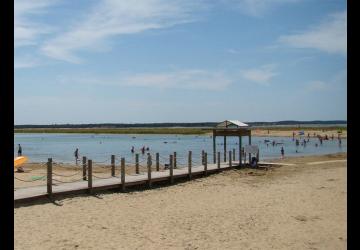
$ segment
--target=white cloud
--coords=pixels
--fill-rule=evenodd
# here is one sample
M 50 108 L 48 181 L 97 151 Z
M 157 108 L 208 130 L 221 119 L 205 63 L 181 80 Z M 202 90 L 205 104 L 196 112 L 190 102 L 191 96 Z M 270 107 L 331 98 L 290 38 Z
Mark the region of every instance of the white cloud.
M 172 1 L 162 0 L 148 0 L 130 1 L 104 0 L 97 3 L 81 21 L 74 25 L 66 32 L 58 35 L 44 44 L 42 48 L 43 53 L 49 57 L 74 63 L 78 63 L 82 61 L 76 54 L 77 51 L 84 50 L 95 50 L 107 39 L 120 35 L 139 33 L 147 30 L 164 28 L 179 24 L 193 21 L 192 13 L 194 9 L 199 9 L 201 2 L 195 3 L 189 0 L 176 0 Z
M 21 57 L 15 56 L 14 61 L 14 69 L 31 68 L 40 65 L 40 64 L 38 60 L 29 56 L 25 56 Z
M 224 3 L 230 4 L 232 8 L 235 6 L 239 8 L 242 12 L 248 15 L 256 17 L 259 17 L 263 15 L 275 7 L 283 4 L 294 3 L 300 1 L 298 0 L 223 0 Z
M 15 0 L 14 5 L 14 44 L 15 48 L 23 46 L 33 45 L 37 43 L 37 40 L 40 35 L 49 33 L 52 29 L 47 25 L 34 21 L 32 17 L 44 13 L 49 6 L 53 5 L 58 2 L 55 0 L 36 0 L 32 1 L 26 0 Z
M 227 88 L 231 83 L 233 81 L 222 72 L 216 72 L 201 70 L 183 70 L 169 73 L 151 74 L 140 74 L 123 78 L 122 80 L 126 85 L 133 86 L 149 87 L 168 88 L 195 89 L 219 90 Z
M 240 51 L 239 51 L 235 49 L 227 49 L 226 52 L 232 54 L 240 54 Z
M 259 68 L 250 69 L 242 70 L 241 73 L 242 77 L 248 80 L 252 81 L 256 83 L 263 84 L 269 84 L 270 80 L 275 76 L 279 74 L 274 71 L 275 69 L 275 65 L 273 64 L 269 64 L 267 65 L 262 66 Z
M 75 76 L 71 77 L 67 76 L 58 76 L 56 79 L 59 84 L 84 84 L 88 85 L 115 86 L 138 87 L 150 88 L 169 89 L 196 89 L 216 91 L 226 89 L 234 80 L 223 72 L 219 71 L 196 70 L 192 69 L 193 70 L 180 70 L 163 73 L 145 73 L 131 74 L 127 73 L 109 78 L 108 77 L 88 76 Z
M 347 11 L 340 12 L 330 15 L 328 19 L 317 26 L 311 27 L 308 30 L 291 35 L 285 35 L 280 37 L 279 40 L 282 43 L 295 48 L 307 48 L 316 49 L 330 53 L 333 53 L 346 55 L 347 51 Z
M 325 82 L 317 80 L 318 81 L 312 81 L 307 84 L 307 90 L 310 91 L 321 91 L 327 89 L 328 86 L 327 85 Z

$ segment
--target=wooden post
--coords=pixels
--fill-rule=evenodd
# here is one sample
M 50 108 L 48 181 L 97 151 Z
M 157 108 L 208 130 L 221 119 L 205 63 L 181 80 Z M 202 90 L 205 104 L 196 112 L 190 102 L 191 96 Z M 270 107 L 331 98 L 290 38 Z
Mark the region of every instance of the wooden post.
M 216 153 L 218 154 L 217 157 L 217 168 L 220 169 L 220 152 Z
M 213 133 L 213 163 L 216 163 L 216 136 L 214 132 Z
M 242 138 L 243 137 L 239 136 L 239 166 L 242 166 Z
M 246 154 L 244 149 L 244 164 L 246 164 L 246 158 L 247 160 Z
M 226 136 L 224 136 L 224 162 L 226 162 L 226 152 L 227 154 L 226 147 Z
M 115 174 L 115 155 L 111 155 L 111 176 L 113 176 L 114 178 Z
M 229 167 L 232 167 L 232 153 L 233 152 L 229 151 Z
M 176 152 L 173 153 L 173 157 L 174 169 L 178 168 L 177 167 L 177 161 Z
M 47 167 L 47 193 L 50 198 L 52 195 L 52 158 L 48 158 Z
M 93 186 L 92 177 L 92 160 L 88 160 L 88 191 L 91 195 L 92 191 L 92 184 Z
M 125 191 L 125 158 L 121 158 L 121 167 L 120 171 L 121 173 L 120 172 L 121 176 L 121 191 Z
M 204 156 L 205 152 L 206 151 L 202 150 L 202 165 L 204 165 Z
M 150 153 L 148 153 L 147 163 L 148 179 L 148 185 L 150 189 L 151 187 L 151 169 L 152 161 Z
M 82 160 L 83 174 L 83 180 L 86 180 L 87 179 L 86 174 L 87 176 L 87 170 L 86 169 L 87 167 L 86 162 L 87 160 L 85 156 L 83 156 Z
M 207 175 L 207 154 L 205 151 L 204 156 L 204 175 Z
M 156 171 L 159 171 L 159 167 L 160 163 L 159 158 L 159 153 L 156 153 Z
M 251 133 L 249 136 L 249 145 L 251 145 Z M 251 162 L 251 153 L 249 153 L 249 165 Z
M 232 157 L 234 158 L 232 158 L 234 162 L 235 160 L 235 148 L 233 148 Z
M 135 165 L 136 169 L 136 174 L 139 174 L 139 154 L 136 154 L 135 157 L 135 163 L 136 161 Z
M 189 178 L 191 181 L 192 175 L 192 151 L 189 151 L 188 154 L 188 172 Z
M 170 155 L 170 164 L 169 168 L 170 176 L 170 183 L 172 184 L 174 180 L 173 179 L 173 166 L 174 168 L 173 161 L 173 155 Z

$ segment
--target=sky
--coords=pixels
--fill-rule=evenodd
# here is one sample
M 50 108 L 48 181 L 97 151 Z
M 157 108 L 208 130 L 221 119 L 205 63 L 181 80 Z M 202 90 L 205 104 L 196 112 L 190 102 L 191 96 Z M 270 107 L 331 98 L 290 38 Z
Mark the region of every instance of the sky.
M 15 0 L 14 39 L 15 111 L 15 124 L 118 123 L 199 122 L 211 122 L 234 119 L 244 121 L 317 120 L 347 120 L 347 10 L 346 1 L 334 0 L 136 0 L 132 1 L 110 0 Z

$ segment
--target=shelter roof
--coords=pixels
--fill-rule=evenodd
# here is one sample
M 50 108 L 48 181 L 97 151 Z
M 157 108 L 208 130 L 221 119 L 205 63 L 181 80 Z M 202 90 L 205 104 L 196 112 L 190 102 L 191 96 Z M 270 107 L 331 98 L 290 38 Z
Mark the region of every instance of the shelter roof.
M 226 120 L 216 125 L 216 128 L 234 128 L 249 127 L 249 125 L 242 122 L 238 120 Z

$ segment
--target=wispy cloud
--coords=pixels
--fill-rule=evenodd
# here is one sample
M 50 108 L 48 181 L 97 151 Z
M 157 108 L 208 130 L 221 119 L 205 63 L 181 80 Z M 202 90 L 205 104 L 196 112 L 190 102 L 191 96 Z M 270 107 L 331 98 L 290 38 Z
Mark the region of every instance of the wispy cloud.
M 232 54 L 238 54 L 241 52 L 235 49 L 227 49 L 226 52 Z
M 267 85 L 274 76 L 278 75 L 277 71 L 276 73 L 275 71 L 276 65 L 274 64 L 267 64 L 269 65 L 264 65 L 258 68 L 249 69 L 243 70 L 241 72 L 242 77 L 246 79 L 256 83 L 261 84 Z
M 222 0 L 233 8 L 234 6 L 236 7 L 245 14 L 256 17 L 258 17 L 262 16 L 269 11 L 278 6 L 283 4 L 294 3 L 300 1 L 298 0 Z
M 330 53 L 334 53 L 339 54 L 346 55 L 347 51 L 347 11 L 343 11 L 331 15 L 324 21 L 318 25 L 309 28 L 305 31 L 299 32 L 296 34 L 280 36 L 279 42 L 292 47 L 297 48 L 307 48 L 316 49 Z
M 33 17 L 37 15 L 42 14 L 46 11 L 47 8 L 57 3 L 57 0 L 37 0 L 33 1 L 23 0 L 15 0 L 14 5 L 14 44 L 15 48 L 23 46 L 33 45 L 37 43 L 37 40 L 40 35 L 49 33 L 52 29 L 47 25 L 40 22 L 36 22 Z
M 325 82 L 317 80 L 318 81 L 312 81 L 308 83 L 306 87 L 308 91 L 321 91 L 327 89 L 328 86 L 327 85 Z
M 117 36 L 127 34 L 133 34 L 153 29 L 160 29 L 183 23 L 190 22 L 194 20 L 192 13 L 194 9 L 198 9 L 201 5 L 202 1 L 195 3 L 189 0 L 176 0 L 172 1 L 160 0 L 141 0 L 134 2 L 111 0 L 102 0 L 95 5 L 83 19 L 73 26 L 66 32 L 58 35 L 44 44 L 42 48 L 43 53 L 50 57 L 60 60 L 77 63 L 82 61 L 75 53 L 82 50 L 95 50 L 107 39 Z
M 75 84 L 98 85 L 104 86 L 107 85 L 113 86 L 138 87 L 150 88 L 169 89 L 197 89 L 215 91 L 226 89 L 234 80 L 224 72 L 220 71 L 213 71 L 192 69 L 190 70 L 179 70 L 170 72 L 152 73 L 138 73 L 134 74 L 124 73 L 120 75 L 111 77 L 87 76 L 76 76 L 72 77 L 66 76 L 57 76 L 57 82 L 61 84 Z
M 14 69 L 18 69 L 29 68 L 35 67 L 39 65 L 40 65 L 40 63 L 37 59 L 30 56 L 23 56 L 21 57 L 15 56 L 14 61 Z

